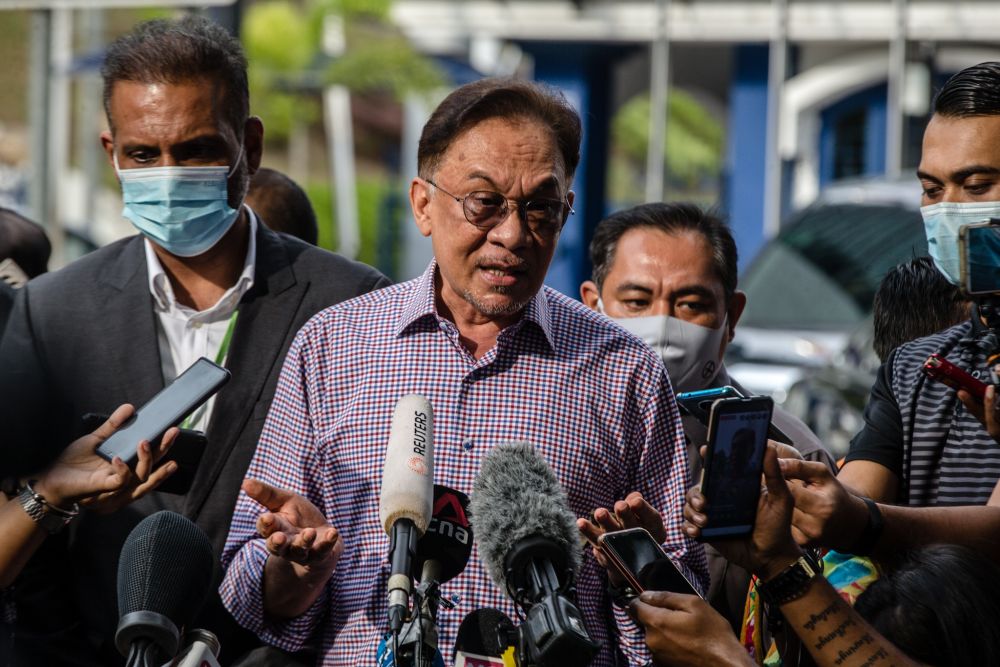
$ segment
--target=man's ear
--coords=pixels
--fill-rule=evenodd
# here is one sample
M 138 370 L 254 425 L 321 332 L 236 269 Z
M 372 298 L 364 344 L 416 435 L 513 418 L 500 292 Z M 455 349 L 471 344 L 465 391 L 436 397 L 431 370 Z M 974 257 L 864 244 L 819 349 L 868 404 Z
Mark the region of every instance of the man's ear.
M 580 293 L 582 302 L 587 306 L 593 310 L 598 311 L 598 301 L 600 297 L 600 293 L 596 283 L 590 280 L 585 280 L 580 287 Z
M 101 132 L 100 136 L 100 140 L 109 162 L 114 167 L 114 140 L 110 131 L 106 130 Z
M 263 135 L 264 129 L 262 121 L 258 116 L 251 116 L 245 121 L 244 132 L 244 151 L 246 156 L 248 168 L 248 175 L 253 176 L 258 170 L 261 164 L 263 148 Z
M 728 341 L 732 341 L 734 337 L 737 324 L 744 311 L 747 301 L 746 294 L 740 291 L 735 291 L 731 299 L 727 312 Z
M 416 225 L 423 236 L 430 236 L 432 231 L 431 218 L 429 209 L 430 203 L 430 193 L 428 184 L 422 178 L 414 178 L 411 182 L 409 193 L 411 207 Z

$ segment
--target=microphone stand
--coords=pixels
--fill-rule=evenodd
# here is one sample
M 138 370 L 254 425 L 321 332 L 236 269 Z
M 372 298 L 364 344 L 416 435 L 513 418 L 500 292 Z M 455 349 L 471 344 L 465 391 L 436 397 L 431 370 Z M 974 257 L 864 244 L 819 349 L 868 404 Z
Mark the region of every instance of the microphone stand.
M 439 579 L 440 575 L 440 565 L 429 558 L 424 564 L 421 581 L 414 589 L 414 608 L 416 612 L 404 626 L 400 634 L 400 641 L 399 651 L 395 652 L 396 660 L 396 667 L 407 665 L 414 667 L 434 667 L 435 657 L 438 653 L 438 629 L 436 620 L 439 607 L 450 609 L 455 606 L 452 601 L 441 596 Z

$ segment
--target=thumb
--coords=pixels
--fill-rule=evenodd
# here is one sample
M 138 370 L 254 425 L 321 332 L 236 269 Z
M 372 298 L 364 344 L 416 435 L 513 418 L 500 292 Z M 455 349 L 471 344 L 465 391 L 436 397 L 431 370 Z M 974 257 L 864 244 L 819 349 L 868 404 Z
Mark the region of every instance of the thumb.
M 776 447 L 769 443 L 764 454 L 763 465 L 763 472 L 768 495 L 778 500 L 782 500 L 788 496 L 789 492 L 780 466 Z
M 645 591 L 639 596 L 639 600 L 647 605 L 674 610 L 679 610 L 684 607 L 685 595 L 668 591 Z
M 249 496 L 270 511 L 279 511 L 285 503 L 293 497 L 293 494 L 289 491 L 275 487 L 257 479 L 248 478 L 243 481 L 241 486 L 242 490 Z
M 812 461 L 806 461 L 801 459 L 781 458 L 778 460 L 781 474 L 787 479 L 793 479 L 802 481 L 808 484 L 819 482 L 828 472 L 826 465 L 820 462 Z

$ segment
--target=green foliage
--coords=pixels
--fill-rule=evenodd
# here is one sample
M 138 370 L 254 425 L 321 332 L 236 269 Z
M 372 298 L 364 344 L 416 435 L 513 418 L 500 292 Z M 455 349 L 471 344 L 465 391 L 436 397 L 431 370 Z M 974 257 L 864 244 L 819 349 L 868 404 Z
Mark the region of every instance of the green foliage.
M 722 165 L 724 145 L 724 132 L 721 124 L 714 119 L 703 106 L 689 94 L 679 89 L 671 89 L 669 96 L 667 132 L 664 157 L 668 177 L 681 183 L 688 188 L 695 188 L 704 180 L 718 178 Z M 635 97 L 622 107 L 612 120 L 612 136 L 616 147 L 636 169 L 645 164 L 649 135 L 650 99 L 646 94 Z
M 383 200 L 392 193 L 392 188 L 396 187 L 392 179 L 376 176 L 358 177 L 357 188 L 358 216 L 361 240 L 358 259 L 363 262 L 372 266 L 376 265 L 378 234 L 381 225 L 396 224 L 391 220 L 384 220 L 380 218 Z M 306 185 L 305 189 L 316 212 L 319 231 L 318 246 L 333 251 L 337 246 L 337 233 L 334 221 L 334 212 L 335 198 L 328 182 L 313 181 Z
M 303 14 L 287 1 L 269 1 L 252 4 L 246 13 L 242 28 L 243 41 L 248 60 L 253 66 L 275 74 L 282 73 L 287 74 L 296 72 L 309 66 L 318 48 L 318 43 L 308 21 Z
M 422 93 L 443 85 L 443 78 L 439 70 L 430 60 L 418 56 L 402 37 L 387 37 L 375 42 L 362 43 L 350 50 L 347 56 L 333 61 L 326 71 L 326 82 L 343 85 L 356 92 L 391 92 L 398 100 L 410 93 Z

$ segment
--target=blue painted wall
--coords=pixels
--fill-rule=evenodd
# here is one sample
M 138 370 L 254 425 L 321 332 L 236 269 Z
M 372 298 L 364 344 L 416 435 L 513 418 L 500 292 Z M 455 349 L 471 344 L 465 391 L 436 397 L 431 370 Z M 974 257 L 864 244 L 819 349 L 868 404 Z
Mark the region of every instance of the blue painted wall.
M 838 136 L 838 125 L 847 116 L 860 113 L 864 119 L 862 158 L 862 170 L 858 176 L 869 176 L 885 174 L 886 117 L 887 87 L 884 82 L 848 96 L 824 109 L 820 114 L 820 134 L 819 179 L 821 189 L 835 180 L 838 143 L 843 142 L 843 137 Z

